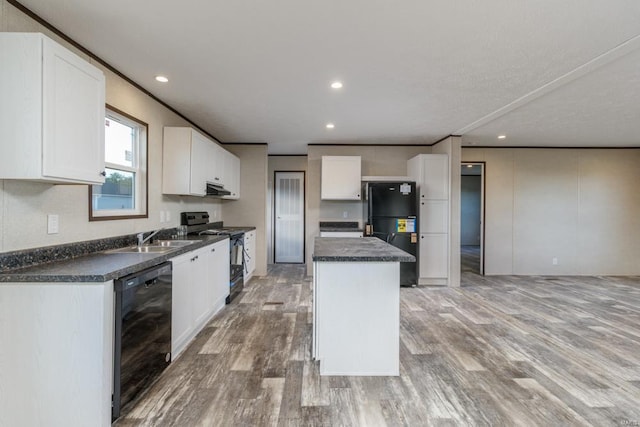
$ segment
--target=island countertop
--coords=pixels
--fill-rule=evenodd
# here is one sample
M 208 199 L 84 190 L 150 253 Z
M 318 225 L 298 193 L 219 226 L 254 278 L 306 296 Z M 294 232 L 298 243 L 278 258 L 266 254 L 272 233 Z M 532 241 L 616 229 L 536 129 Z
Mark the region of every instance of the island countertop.
M 326 237 L 316 237 L 314 244 L 313 261 L 346 262 L 412 262 L 416 261 L 414 256 L 375 237 L 354 238 Z

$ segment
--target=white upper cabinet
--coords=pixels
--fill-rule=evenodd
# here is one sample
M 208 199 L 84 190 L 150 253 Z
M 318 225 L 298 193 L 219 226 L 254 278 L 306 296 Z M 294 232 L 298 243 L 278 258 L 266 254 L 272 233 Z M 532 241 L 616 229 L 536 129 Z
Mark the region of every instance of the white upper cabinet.
M 103 72 L 78 56 L 40 33 L 0 33 L 0 179 L 20 179 L 46 181 L 62 183 L 104 183 L 104 174 L 105 78 Z
M 164 127 L 163 154 L 163 173 L 162 190 L 164 194 L 192 195 L 201 196 L 206 195 L 207 167 L 207 159 L 211 158 L 212 147 L 214 144 L 190 127 Z
M 361 156 L 322 156 L 321 179 L 321 200 L 361 200 Z
M 413 158 L 408 161 L 408 171 L 410 176 L 416 180 L 420 193 L 420 199 L 435 200 L 449 200 L 449 169 L 448 164 L 449 162 L 447 154 L 422 154 Z
M 163 156 L 163 181 L 162 188 L 163 194 L 170 194 L 202 196 L 206 195 L 207 182 L 223 187 L 232 193 L 224 198 L 239 199 L 240 165 L 240 159 L 191 127 L 164 127 Z
M 213 158 L 209 165 L 209 182 L 220 186 L 224 186 L 226 181 L 225 170 L 225 165 L 227 157 L 228 152 L 220 146 L 216 144 L 213 149 Z
M 224 175 L 225 188 L 232 194 L 222 197 L 226 199 L 239 199 L 240 195 L 240 159 L 235 154 L 225 151 Z

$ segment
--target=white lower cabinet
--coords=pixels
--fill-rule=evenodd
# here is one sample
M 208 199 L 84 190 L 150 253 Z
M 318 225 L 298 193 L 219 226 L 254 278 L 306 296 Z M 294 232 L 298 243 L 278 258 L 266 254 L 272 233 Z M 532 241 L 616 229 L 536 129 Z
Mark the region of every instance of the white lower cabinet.
M 227 239 L 176 257 L 171 260 L 173 268 L 172 309 L 172 358 L 177 357 L 187 345 L 212 317 L 218 311 L 224 306 L 224 301 L 229 291 L 229 256 L 228 247 L 229 243 Z
M 244 253 L 245 259 L 244 282 L 247 283 L 251 278 L 255 270 L 256 264 L 256 232 L 257 231 L 253 230 L 245 233 L 244 238 Z
M 420 270 L 419 284 L 435 285 L 446 284 L 446 280 L 448 276 L 448 234 L 444 233 L 420 233 L 419 258 L 419 272 Z
M 0 283 L 0 426 L 111 426 L 111 407 L 113 372 L 114 296 L 113 281 L 102 283 L 80 282 L 58 283 L 37 282 L 31 283 Z

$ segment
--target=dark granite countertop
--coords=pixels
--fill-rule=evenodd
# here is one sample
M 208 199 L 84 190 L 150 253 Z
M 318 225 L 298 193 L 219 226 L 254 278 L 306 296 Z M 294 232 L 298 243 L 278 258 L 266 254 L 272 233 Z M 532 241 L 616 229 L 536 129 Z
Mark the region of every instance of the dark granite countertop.
M 367 237 L 355 239 L 347 239 L 336 237 L 316 237 L 314 244 L 314 252 L 312 257 L 313 261 L 350 262 L 412 262 L 416 261 L 414 256 L 379 239 L 374 237 Z
M 351 221 L 320 221 L 319 226 L 321 232 L 363 232 L 365 229 L 359 227 L 359 223 Z
M 18 269 L 10 270 L 0 274 L 0 283 L 5 282 L 106 282 L 159 264 L 177 256 L 228 238 L 228 236 L 189 236 L 184 239 L 197 241 L 186 246 L 176 248 L 164 253 L 114 253 L 110 250 L 90 254 L 74 258 L 41 264 Z

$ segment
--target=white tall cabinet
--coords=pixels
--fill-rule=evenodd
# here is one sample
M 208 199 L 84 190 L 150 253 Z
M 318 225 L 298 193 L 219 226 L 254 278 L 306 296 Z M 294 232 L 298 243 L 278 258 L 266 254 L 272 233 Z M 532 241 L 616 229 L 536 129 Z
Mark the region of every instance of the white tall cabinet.
M 409 176 L 416 181 L 419 194 L 419 255 L 418 262 L 419 278 L 418 283 L 428 285 L 448 285 L 450 260 L 449 259 L 449 240 L 450 236 L 449 221 L 450 202 L 449 169 L 448 154 L 421 154 L 409 160 L 407 167 Z
M 322 156 L 321 163 L 321 200 L 361 200 L 361 156 Z
M 104 160 L 105 80 L 103 72 L 72 52 L 40 33 L 0 33 L 0 142 L 0 179 L 20 179 L 44 181 L 59 183 L 104 183 Z

